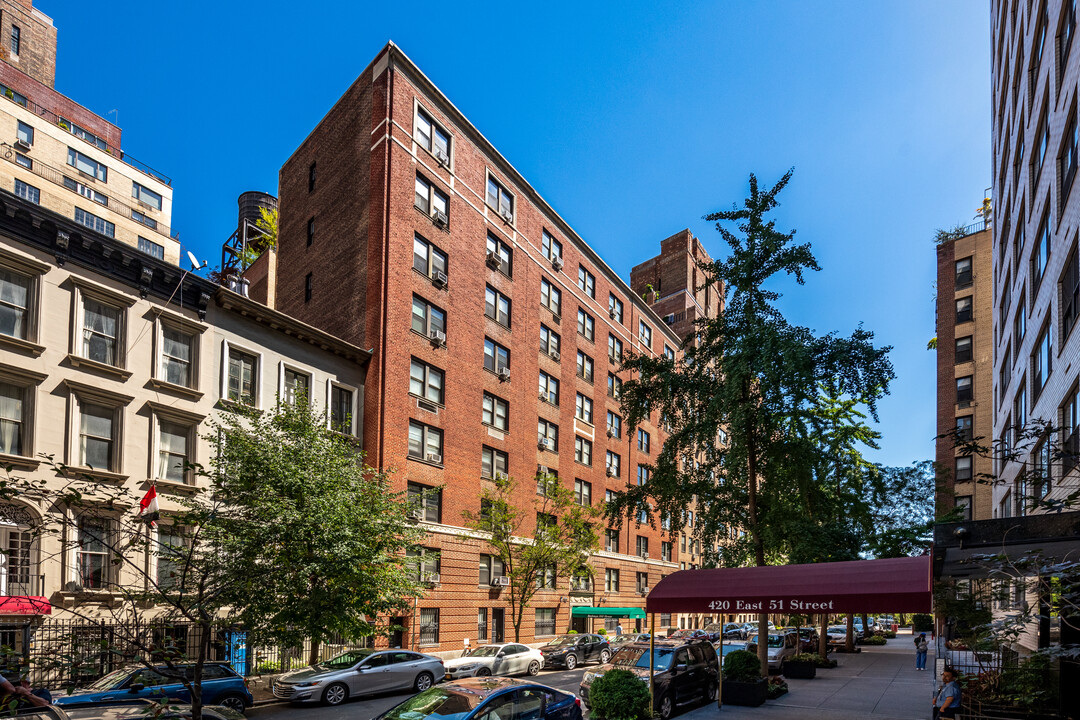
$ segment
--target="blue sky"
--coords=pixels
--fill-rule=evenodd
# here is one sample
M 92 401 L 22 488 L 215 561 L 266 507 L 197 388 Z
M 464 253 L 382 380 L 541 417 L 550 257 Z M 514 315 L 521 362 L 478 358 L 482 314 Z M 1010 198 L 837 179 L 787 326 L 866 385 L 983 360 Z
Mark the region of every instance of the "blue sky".
M 793 322 L 847 334 L 861 321 L 891 346 L 898 377 L 881 409 L 882 448 L 872 459 L 894 465 L 932 457 L 935 355 L 924 348 L 933 334 L 934 229 L 971 221 L 990 179 L 990 52 L 988 3 L 962 0 L 920 2 L 438 3 L 133 2 L 114 0 L 97 14 L 67 0 L 36 0 L 60 29 L 56 88 L 102 115 L 116 109 L 127 152 L 174 178 L 173 224 L 186 248 L 217 265 L 221 244 L 235 228 L 236 196 L 246 190 L 276 191 L 278 168 L 389 38 L 396 42 L 602 256 L 627 280 L 631 266 L 657 252 L 659 240 L 688 226 L 715 256 L 722 252 L 719 236 L 700 216 L 743 199 L 750 171 L 769 183 L 793 165 L 796 173 L 777 213 L 778 222 L 812 244 L 822 268 L 801 287 L 784 286 L 783 308 Z

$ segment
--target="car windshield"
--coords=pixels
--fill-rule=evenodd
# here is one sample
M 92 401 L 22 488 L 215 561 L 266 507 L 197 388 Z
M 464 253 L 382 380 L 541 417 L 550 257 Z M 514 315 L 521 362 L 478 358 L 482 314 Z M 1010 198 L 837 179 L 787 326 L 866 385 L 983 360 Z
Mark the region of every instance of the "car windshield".
M 502 648 L 502 646 L 490 645 L 477 647 L 469 653 L 469 657 L 495 657 Z
M 770 635 L 768 638 L 768 647 L 773 648 L 781 648 L 784 644 L 784 637 L 777 635 Z M 749 642 L 756 645 L 758 639 L 755 635 Z
M 86 688 L 91 691 L 107 691 L 113 689 L 124 683 L 133 671 L 129 668 L 114 671 L 97 680 Z
M 477 706 L 483 697 L 473 693 L 458 692 L 436 686 L 418 694 L 395 707 L 382 716 L 382 720 L 420 720 L 427 718 L 446 720 L 457 720 L 463 718 Z
M 846 628 L 841 626 L 835 626 L 827 628 L 830 634 L 846 634 Z
M 617 666 L 634 667 L 648 669 L 649 665 L 649 654 L 647 649 L 639 648 L 623 648 L 618 651 L 612 659 L 612 663 Z M 669 648 L 657 648 L 654 652 L 655 657 L 654 666 L 655 671 L 664 671 L 669 669 L 674 655 L 674 650 Z
M 566 636 L 564 637 L 557 637 L 548 642 L 545 647 L 553 647 L 567 645 L 573 645 L 578 636 Z
M 346 669 L 351 667 L 370 655 L 375 651 L 367 649 L 349 651 L 341 654 L 329 660 L 319 664 L 318 667 L 321 667 L 334 670 L 341 669 Z

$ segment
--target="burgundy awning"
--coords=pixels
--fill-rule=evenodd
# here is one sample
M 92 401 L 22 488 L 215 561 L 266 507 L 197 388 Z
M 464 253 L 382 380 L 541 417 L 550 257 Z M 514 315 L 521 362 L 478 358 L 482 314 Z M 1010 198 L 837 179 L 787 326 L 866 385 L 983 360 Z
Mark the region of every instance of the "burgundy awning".
M 828 613 L 931 612 L 931 557 L 921 556 L 899 558 L 795 565 L 691 570 L 677 571 L 661 580 L 646 597 L 647 612 L 714 614 L 723 613 L 774 613 L 795 614 Z

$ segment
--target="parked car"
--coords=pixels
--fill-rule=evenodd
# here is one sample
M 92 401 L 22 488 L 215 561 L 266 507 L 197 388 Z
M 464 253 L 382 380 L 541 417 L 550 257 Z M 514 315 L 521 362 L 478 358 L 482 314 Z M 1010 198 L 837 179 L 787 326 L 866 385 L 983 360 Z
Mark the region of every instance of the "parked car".
M 846 639 L 847 631 L 846 626 L 840 625 L 828 626 L 827 639 L 827 643 L 830 648 L 842 647 L 846 645 Z M 854 640 L 858 639 L 857 631 L 854 635 Z
M 178 678 L 167 676 L 168 670 L 162 665 L 154 671 L 142 665 L 132 665 L 112 672 L 83 688 L 79 688 L 67 694 L 59 693 L 54 694 L 53 703 L 59 706 L 79 706 L 98 705 L 144 699 L 166 699 L 181 703 L 188 703 L 191 699 L 189 692 Z M 243 678 L 225 664 L 209 663 L 203 666 L 202 690 L 203 702 L 208 705 L 220 705 L 242 713 L 253 704 L 253 698 Z M 186 673 L 192 672 L 192 665 L 181 665 L 177 667 Z
M 662 720 L 669 720 L 679 706 L 698 701 L 715 701 L 720 675 L 720 667 L 717 653 L 712 645 L 706 641 L 693 639 L 673 640 L 669 639 L 655 641 L 653 657 L 654 709 Z M 580 687 L 581 700 L 589 707 L 589 693 L 592 683 L 606 672 L 615 669 L 629 670 L 647 684 L 650 660 L 649 645 L 637 643 L 619 649 L 608 664 L 584 673 Z
M 703 630 L 697 629 L 682 629 L 669 634 L 668 639 L 681 640 L 698 639 L 697 640 L 709 640 L 709 633 Z
M 379 716 L 374 720 L 472 720 L 482 718 L 486 720 L 582 720 L 580 701 L 576 696 L 541 684 L 507 678 L 489 678 L 464 679 L 430 688 L 408 699 Z
M 817 631 L 812 628 L 807 627 L 803 627 L 798 629 L 800 652 L 816 653 L 818 651 L 819 635 Z M 794 629 L 790 632 L 796 632 Z
M 26 708 L 17 711 L 18 717 L 28 720 L 145 720 L 152 717 L 158 720 L 188 720 L 191 716 L 190 706 L 182 704 L 171 705 L 160 714 L 152 714 L 148 699 L 143 701 L 128 701 L 118 704 L 83 706 L 55 706 Z M 203 717 L 207 720 L 240 720 L 244 717 L 240 712 L 221 706 L 202 706 Z
M 609 639 L 609 647 L 612 652 L 625 645 L 637 642 L 648 643 L 650 637 L 649 633 L 635 633 L 633 634 L 627 634 L 619 635 Z
M 724 625 L 722 632 L 722 639 L 745 639 L 746 633 L 744 625 L 736 623 L 728 623 Z
M 572 671 L 576 666 L 585 662 L 595 661 L 602 664 L 607 663 L 612 654 L 608 640 L 602 636 L 590 634 L 567 634 L 553 639 L 539 648 L 544 660 L 544 667 L 563 666 Z
M 769 672 L 782 673 L 786 659 L 799 653 L 796 640 L 796 636 L 794 632 L 782 634 L 771 634 L 767 636 L 768 648 L 767 648 Z M 758 636 L 754 635 L 745 645 L 746 650 L 756 653 Z
M 293 702 L 322 702 L 329 705 L 338 705 L 353 696 L 385 692 L 414 690 L 420 692 L 443 680 L 445 673 L 443 662 L 437 657 L 398 649 L 378 651 L 367 649 L 346 651 L 327 661 L 280 676 L 272 685 L 272 692 L 276 698 Z
M 484 677 L 494 675 L 508 675 L 525 674 L 534 676 L 538 674 L 545 661 L 540 651 L 517 643 L 485 645 L 473 649 L 462 657 L 445 661 L 446 680 L 451 680 L 469 677 Z
M 721 623 L 710 623 L 703 628 L 703 630 L 707 635 L 706 639 L 708 639 L 711 643 L 721 639 L 722 637 L 725 626 Z

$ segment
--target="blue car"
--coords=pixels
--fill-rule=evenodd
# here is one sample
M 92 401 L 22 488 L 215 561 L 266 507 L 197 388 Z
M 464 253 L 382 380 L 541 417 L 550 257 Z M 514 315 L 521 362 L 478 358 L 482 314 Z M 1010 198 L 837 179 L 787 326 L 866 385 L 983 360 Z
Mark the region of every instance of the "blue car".
M 84 688 L 75 689 L 70 695 L 60 691 L 53 694 L 53 701 L 56 705 L 76 707 L 140 699 L 167 699 L 181 703 L 190 703 L 190 694 L 181 682 L 164 674 L 164 665 L 156 671 L 142 666 L 130 666 L 110 673 Z M 202 697 L 204 705 L 219 705 L 242 713 L 253 704 L 253 698 L 246 686 L 244 679 L 225 664 L 207 664 L 203 666 Z M 191 665 L 180 667 L 190 672 Z
M 582 720 L 581 702 L 576 696 L 541 684 L 503 677 L 468 678 L 438 685 L 418 694 L 380 715 L 376 720 Z

